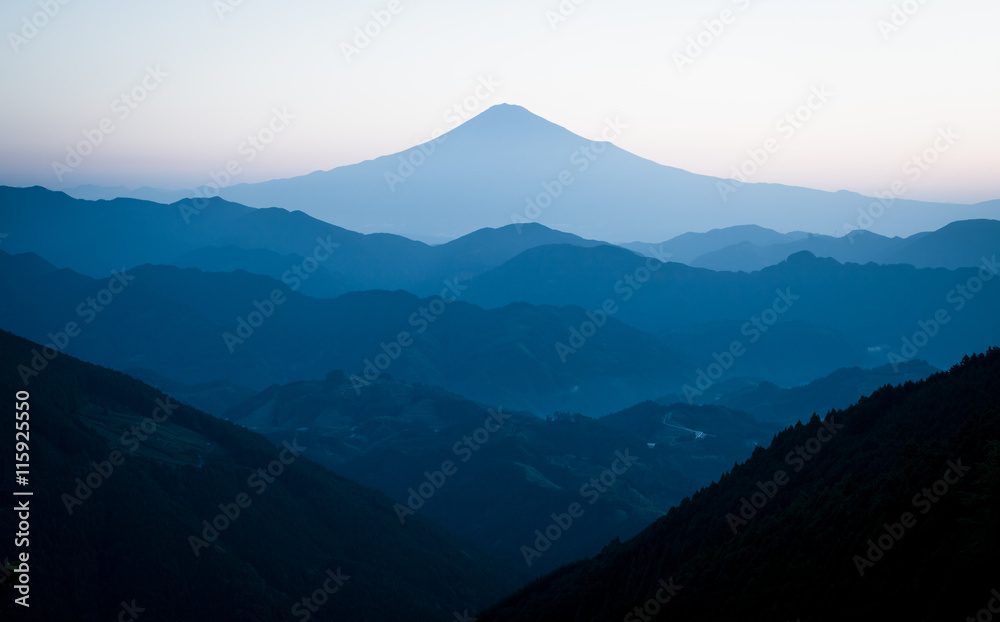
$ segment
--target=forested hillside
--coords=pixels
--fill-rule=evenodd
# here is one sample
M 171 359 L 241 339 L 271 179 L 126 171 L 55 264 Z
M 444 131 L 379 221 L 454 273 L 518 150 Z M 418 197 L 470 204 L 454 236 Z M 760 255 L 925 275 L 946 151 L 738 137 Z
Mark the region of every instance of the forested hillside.
M 602 621 L 626 619 L 724 621 L 961 620 L 985 608 L 998 581 L 996 562 L 1000 548 L 1000 351 L 995 347 L 927 380 L 879 390 L 852 407 L 783 431 L 768 449 L 761 449 L 714 484 L 684 502 L 631 541 L 611 544 L 597 557 L 566 566 L 508 598 L 479 619 L 485 621 Z M 662 589 L 660 580 L 681 588 Z M 672 589 L 675 593 L 666 604 L 660 604 Z

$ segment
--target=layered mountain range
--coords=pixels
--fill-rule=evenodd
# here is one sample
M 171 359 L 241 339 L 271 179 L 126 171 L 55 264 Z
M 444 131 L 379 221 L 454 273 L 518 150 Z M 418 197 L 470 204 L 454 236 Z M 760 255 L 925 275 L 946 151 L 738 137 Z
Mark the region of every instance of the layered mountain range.
M 44 619 L 110 620 L 125 601 L 149 608 L 143 619 L 334 620 L 483 620 L 840 619 L 877 615 L 934 620 L 962 617 L 989 594 L 989 563 L 996 555 L 1000 301 L 1000 203 L 943 205 L 710 178 L 644 160 L 607 142 L 589 141 L 516 106 L 496 106 L 429 144 L 375 160 L 290 179 L 177 191 L 83 187 L 66 192 L 0 186 L 0 390 L 30 407 L 32 474 L 32 580 L 39 593 L 61 594 L 38 605 Z M 4 534 L 18 528 L 10 512 L 0 517 Z M 10 452 L 0 455 L 6 477 L 15 472 Z

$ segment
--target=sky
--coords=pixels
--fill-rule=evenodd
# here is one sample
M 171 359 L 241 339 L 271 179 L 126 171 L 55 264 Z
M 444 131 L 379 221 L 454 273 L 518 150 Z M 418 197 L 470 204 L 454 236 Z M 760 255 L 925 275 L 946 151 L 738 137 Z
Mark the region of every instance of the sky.
M 125 0 L 5 0 L 0 7 L 0 24 L 6 40 L 1 56 L 0 184 L 68 188 L 84 184 L 191 188 L 243 150 L 254 151 L 238 182 L 255 182 L 329 169 L 405 150 L 496 103 L 516 103 L 585 137 L 596 139 L 610 114 L 628 125 L 615 144 L 658 163 L 724 178 L 772 137 L 783 145 L 752 180 L 868 194 L 885 191 L 915 165 L 923 172 L 905 198 L 963 203 L 1000 199 L 1000 4 L 994 0 L 672 0 L 506 0 L 502 3 L 449 0 L 382 0 L 351 2 L 239 0 L 172 0 L 166 3 Z M 475 97 L 478 84 L 495 84 L 486 97 Z M 788 114 L 799 114 L 790 137 Z

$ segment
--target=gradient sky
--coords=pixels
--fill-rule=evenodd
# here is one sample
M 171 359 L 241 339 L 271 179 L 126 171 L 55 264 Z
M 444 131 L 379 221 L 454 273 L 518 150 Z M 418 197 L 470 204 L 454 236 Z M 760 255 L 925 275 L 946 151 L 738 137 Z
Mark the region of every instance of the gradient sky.
M 1000 197 L 1000 3 L 994 0 L 727 0 L 710 1 L 586 0 L 553 28 L 546 12 L 558 11 L 559 1 L 507 0 L 495 3 L 448 0 L 398 0 L 401 9 L 361 53 L 347 60 L 341 48 L 387 1 L 346 2 L 241 0 L 70 1 L 30 38 L 12 44 L 27 19 L 39 12 L 39 1 L 4 0 L 0 15 L 6 39 L 0 72 L 4 92 L 0 104 L 0 183 L 58 188 L 89 184 L 185 188 L 205 183 L 206 175 L 235 157 L 241 142 L 267 124 L 275 107 L 286 108 L 296 118 L 245 170 L 239 181 L 252 182 L 324 170 L 403 150 L 453 126 L 444 113 L 473 93 L 481 78 L 491 76 L 502 85 L 480 105 L 513 102 L 588 138 L 597 138 L 607 115 L 617 115 L 630 126 L 615 143 L 655 162 L 724 178 L 747 157 L 746 150 L 776 136 L 777 120 L 805 102 L 812 87 L 824 85 L 835 94 L 752 180 L 872 194 L 904 176 L 906 161 L 932 145 L 939 129 L 951 126 L 962 138 L 910 188 L 906 198 L 971 203 Z M 115 130 L 59 184 L 51 165 L 105 117 L 114 121 Z M 140 83 L 149 66 L 169 74 L 125 120 L 112 110 L 114 100 Z M 675 55 L 725 10 L 731 11 L 730 24 L 681 72 Z M 915 13 L 886 38 L 878 25 L 905 4 Z

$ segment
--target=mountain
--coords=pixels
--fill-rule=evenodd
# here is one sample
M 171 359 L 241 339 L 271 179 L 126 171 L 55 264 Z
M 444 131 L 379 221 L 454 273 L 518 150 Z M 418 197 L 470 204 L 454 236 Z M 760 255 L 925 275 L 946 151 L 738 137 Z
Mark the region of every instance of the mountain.
M 996 525 L 1000 510 L 1000 349 L 994 348 L 928 379 L 878 391 L 849 408 L 787 429 L 716 483 L 685 500 L 635 538 L 625 542 L 611 542 L 599 555 L 564 567 L 522 589 L 478 617 L 484 622 L 591 621 L 651 619 L 735 621 L 889 619 L 928 621 L 968 617 L 983 609 L 996 593 L 995 561 L 1000 549 Z
M 812 414 L 824 414 L 834 409 L 844 409 L 862 397 L 872 393 L 881 387 L 919 381 L 938 371 L 923 361 L 916 360 L 901 364 L 895 370 L 891 364 L 872 369 L 845 368 L 805 385 L 791 388 L 781 388 L 769 382 L 744 382 L 744 386 L 730 392 L 720 383 L 695 400 L 696 403 L 709 403 L 746 412 L 761 420 L 779 422 L 785 425 L 807 420 Z M 677 400 L 677 396 L 672 396 L 662 403 Z
M 452 265 L 451 271 L 461 278 L 470 278 L 498 266 L 524 252 L 533 248 L 549 245 L 568 245 L 588 248 L 606 245 L 604 242 L 585 239 L 575 235 L 551 229 L 535 223 L 518 225 L 509 225 L 498 228 L 484 228 L 438 246 L 432 248 L 435 258 L 439 263 Z
M 702 256 L 734 245 L 746 243 L 758 246 L 769 246 L 796 241 L 812 235 L 804 232 L 781 233 L 755 225 L 742 225 L 710 230 L 704 233 L 687 232 L 659 244 L 640 242 L 629 243 L 620 245 L 649 257 L 691 265 L 693 261 Z
M 454 238 L 477 229 L 532 221 L 584 237 L 619 242 L 634 240 L 663 240 L 686 232 L 753 223 L 761 227 L 841 234 L 864 225 L 880 235 L 905 235 L 936 229 L 956 220 L 1000 217 L 1000 201 L 970 205 L 940 204 L 896 199 L 887 210 L 880 200 L 845 191 L 829 192 L 765 183 L 737 184 L 733 181 L 690 173 L 639 157 L 609 143 L 631 130 L 616 118 L 602 120 L 601 142 L 593 142 L 539 117 L 519 106 L 502 104 L 490 108 L 438 138 L 405 151 L 356 164 L 285 179 L 222 188 L 222 198 L 255 207 L 277 206 L 305 212 L 322 220 L 364 233 L 387 232 L 422 238 Z
M 887 256 L 885 263 L 904 263 L 914 265 L 918 267 L 949 268 L 980 265 L 984 256 L 989 257 L 1000 252 L 1000 221 L 980 219 L 955 222 L 940 229 L 915 238 L 908 238 L 907 243 Z
M 41 374 L 23 383 L 17 368 L 29 363 L 42 346 L 0 331 L 0 390 L 11 399 L 11 423 L 16 408 L 30 452 L 28 484 L 19 490 L 34 494 L 13 499 L 28 504 L 28 512 L 0 514 L 0 528 L 12 536 L 2 552 L 8 560 L 26 552 L 30 581 L 30 612 L 35 619 L 92 622 L 124 618 L 123 603 L 137 607 L 141 619 L 281 621 L 290 619 L 441 620 L 463 611 L 481 609 L 517 585 L 517 573 L 419 515 L 400 526 L 389 497 L 326 471 L 310 460 L 311 448 L 291 434 L 275 446 L 257 434 L 192 409 L 125 375 L 90 365 L 63 354 L 49 361 Z M 13 488 L 14 451 L 0 456 L 6 490 Z M 7 592 L 0 605 L 4 618 L 18 618 Z M 25 544 L 15 544 L 14 533 L 25 532 Z
M 807 251 L 819 257 L 830 257 L 840 262 L 894 264 L 908 264 L 916 267 L 943 268 L 978 267 L 984 257 L 990 257 L 1000 251 L 1000 221 L 980 219 L 954 222 L 936 231 L 920 233 L 906 238 L 888 238 L 862 230 L 853 231 L 842 237 L 835 237 L 809 234 L 796 240 L 777 243 L 763 243 L 744 240 L 727 247 L 708 252 L 683 263 L 714 270 L 755 271 L 779 263 L 797 252 Z
M 88 184 L 65 189 L 64 192 L 74 198 L 93 201 L 104 200 L 111 200 L 117 198 L 129 198 L 158 203 L 171 204 L 201 195 L 194 194 L 189 190 L 165 190 L 148 187 L 130 188 L 123 186 L 107 187 Z
M 714 355 L 723 353 L 737 340 L 745 353 L 729 371 L 737 375 L 764 377 L 786 386 L 808 382 L 842 367 L 883 365 L 918 356 L 941 368 L 950 366 L 967 352 L 1000 341 L 1000 328 L 993 317 L 1000 306 L 1000 266 L 992 256 L 978 268 L 920 269 L 905 265 L 843 264 L 801 251 L 783 262 L 754 273 L 716 272 L 642 257 L 620 247 L 547 246 L 534 248 L 472 280 L 465 299 L 489 309 L 521 300 L 533 305 L 576 306 L 594 311 L 609 301 L 615 305 L 614 318 L 662 338 L 672 349 L 692 355 L 700 369 L 715 363 Z M 838 355 L 810 378 L 777 380 L 765 370 L 776 363 L 791 371 L 798 365 L 817 365 L 830 351 Z M 768 348 L 779 348 L 786 358 L 760 362 L 763 372 L 741 367 Z M 775 338 L 794 325 L 798 330 L 779 341 Z
M 84 201 L 38 187 L 26 188 L 0 187 L 0 228 L 8 234 L 3 249 L 11 253 L 35 252 L 57 265 L 99 278 L 115 270 L 147 264 L 173 265 L 211 271 L 241 270 L 279 279 L 309 295 L 332 298 L 350 291 L 377 289 L 405 289 L 428 297 L 441 291 L 445 280 L 468 279 L 537 245 L 558 244 L 593 246 L 604 244 L 534 224 L 480 230 L 436 247 L 395 235 L 382 234 L 362 235 L 302 214 L 275 208 L 255 209 L 217 199 L 190 199 L 167 205 L 129 199 L 106 201 Z
M 464 302 L 463 284 L 454 282 L 433 298 L 421 298 L 402 291 L 355 292 L 331 300 L 306 297 L 274 279 L 244 272 L 209 273 L 166 266 L 142 266 L 99 281 L 53 267 L 34 255 L 9 255 L 0 251 L 0 287 L 11 294 L 0 300 L 0 324 L 17 334 L 58 346 L 61 341 L 72 355 L 119 370 L 141 368 L 178 382 L 192 385 L 221 380 L 259 391 L 275 383 L 321 378 L 337 368 L 356 376 L 358 386 L 385 373 L 399 379 L 435 384 L 480 401 L 544 415 L 559 410 L 598 416 L 677 389 L 691 368 L 685 358 L 643 332 L 612 319 L 575 354 L 560 350 L 556 344 L 570 342 L 572 329 L 590 321 L 584 309 L 540 307 L 520 303 L 489 311 Z M 73 321 L 79 334 L 68 338 L 66 326 Z
M 889 238 L 858 229 L 842 237 L 836 237 L 810 234 L 797 240 L 770 245 L 761 245 L 749 242 L 743 242 L 718 250 L 706 253 L 692 260 L 689 265 L 715 270 L 743 271 L 748 272 L 759 270 L 782 262 L 790 256 L 800 252 L 808 252 L 819 257 L 833 258 L 841 263 L 908 263 L 887 261 L 893 251 L 903 246 L 912 238 L 920 237 L 927 234 L 918 234 L 909 238 Z

